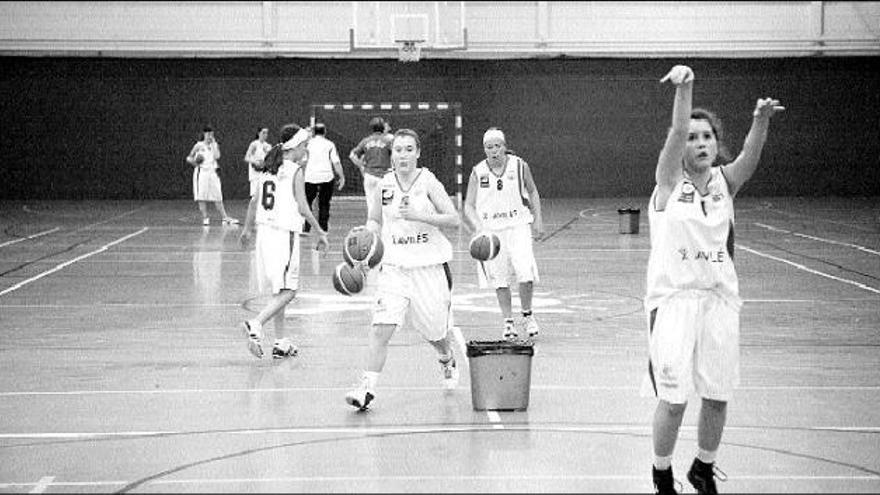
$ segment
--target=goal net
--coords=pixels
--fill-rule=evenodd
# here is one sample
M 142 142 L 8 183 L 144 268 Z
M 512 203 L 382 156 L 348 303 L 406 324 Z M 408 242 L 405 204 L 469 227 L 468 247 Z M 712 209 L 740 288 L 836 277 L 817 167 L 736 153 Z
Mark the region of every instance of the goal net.
M 363 196 L 363 179 L 358 167 L 348 158 L 350 153 L 362 139 L 372 133 L 368 123 L 373 117 L 380 116 L 391 125 L 392 132 L 402 128 L 408 128 L 418 132 L 421 144 L 420 167 L 429 168 L 443 184 L 449 194 L 461 199 L 461 118 L 460 103 L 396 103 L 312 104 L 311 124 L 322 123 L 326 126 L 326 137 L 335 143 L 341 160 L 346 182 L 345 187 L 335 194 L 354 196 Z

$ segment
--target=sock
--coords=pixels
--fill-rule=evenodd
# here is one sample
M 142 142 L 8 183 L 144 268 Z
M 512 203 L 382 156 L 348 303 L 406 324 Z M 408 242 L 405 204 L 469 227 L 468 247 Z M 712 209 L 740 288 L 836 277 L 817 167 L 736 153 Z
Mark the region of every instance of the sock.
M 363 377 L 368 389 L 373 389 L 375 388 L 379 378 L 380 372 L 363 371 Z
M 528 310 L 526 311 L 522 311 L 522 314 L 524 318 L 530 317 L 532 314 L 532 310 Z
M 666 456 L 659 456 L 655 454 L 654 463 L 654 467 L 659 471 L 664 471 L 670 469 L 672 466 L 672 461 L 673 457 L 672 455 Z
M 705 450 L 701 448 L 698 448 L 698 452 L 696 456 L 700 461 L 707 464 L 711 464 L 715 462 L 717 451 L 718 450 L 712 451 Z

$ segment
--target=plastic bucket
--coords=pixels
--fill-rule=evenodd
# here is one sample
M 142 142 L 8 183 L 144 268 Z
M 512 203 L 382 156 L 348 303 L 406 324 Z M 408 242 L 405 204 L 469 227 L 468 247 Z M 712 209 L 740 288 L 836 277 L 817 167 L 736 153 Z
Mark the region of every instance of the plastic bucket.
M 623 209 L 618 209 L 619 219 L 619 234 L 638 234 L 639 230 L 639 220 L 640 210 L 638 209 L 627 208 Z
M 522 411 L 527 409 L 529 401 L 531 364 L 534 348 L 532 343 L 519 341 L 519 342 L 504 341 L 471 341 L 467 343 L 467 354 L 469 361 L 472 403 L 474 410 Z

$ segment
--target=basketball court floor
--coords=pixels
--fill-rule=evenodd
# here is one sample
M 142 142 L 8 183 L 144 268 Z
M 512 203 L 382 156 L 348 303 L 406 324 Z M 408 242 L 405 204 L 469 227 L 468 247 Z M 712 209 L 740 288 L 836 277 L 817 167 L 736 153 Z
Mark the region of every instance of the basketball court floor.
M 0 492 L 650 492 L 652 398 L 641 397 L 638 390 L 647 365 L 647 333 L 642 305 L 649 243 L 645 198 L 544 199 L 547 239 L 535 245 L 541 278 L 536 288 L 535 312 L 543 330 L 534 345 L 528 409 L 522 412 L 477 411 L 473 409 L 468 362 L 461 355 L 462 380 L 456 391 L 442 391 L 436 353 L 409 329 L 395 334 L 371 410 L 360 414 L 343 402 L 344 393 L 356 383 L 365 357 L 372 290 L 349 298 L 333 291 L 330 271 L 341 259 L 340 241 L 350 227 L 364 222 L 362 199 L 335 199 L 331 216 L 331 250 L 324 258 L 310 251 L 313 238 L 303 238 L 300 293 L 285 313 L 301 351 L 288 360 L 256 359 L 248 352 L 240 325 L 268 300 L 255 294 L 252 252 L 238 248 L 239 227 L 218 225 L 203 227 L 192 201 L 0 201 Z M 877 198 L 744 198 L 737 200 L 736 258 L 742 297 L 742 382 L 732 403 L 718 463 L 729 479 L 718 486 L 722 492 L 880 492 L 880 205 Z M 455 318 L 466 340 L 497 340 L 502 324 L 493 292 L 478 289 L 475 262 L 467 254 L 467 232 L 448 231 L 456 250 L 453 264 Z M 696 450 L 696 400 L 685 417 L 673 467 L 685 493 L 694 493 L 684 476 Z M 639 234 L 619 234 L 617 208 L 642 207 Z M 243 218 L 245 201 L 226 201 L 230 214 Z

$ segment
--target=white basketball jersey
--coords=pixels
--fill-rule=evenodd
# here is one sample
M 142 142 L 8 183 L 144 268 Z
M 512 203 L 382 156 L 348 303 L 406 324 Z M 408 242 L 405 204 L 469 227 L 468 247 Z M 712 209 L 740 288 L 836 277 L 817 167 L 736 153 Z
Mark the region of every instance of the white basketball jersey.
M 516 225 L 529 224 L 533 223 L 533 216 L 528 205 L 528 197 L 525 191 L 522 174 L 523 167 L 521 159 L 514 155 L 507 155 L 507 162 L 503 171 L 500 175 L 496 175 L 489 167 L 485 159 L 473 168 L 478 181 L 478 191 L 476 195 L 475 205 L 476 211 L 485 229 L 500 230 Z
M 272 147 L 272 145 L 267 142 L 260 142 L 258 138 L 249 144 L 249 149 L 253 148 L 253 153 L 251 158 L 255 160 L 261 160 L 265 158 L 265 156 Z M 260 172 L 254 170 L 252 166 L 248 165 L 249 177 L 249 181 L 254 180 L 259 176 Z
M 447 263 L 453 258 L 452 245 L 438 227 L 426 223 L 403 219 L 398 212 L 402 201 L 407 201 L 411 208 L 419 211 L 430 212 L 437 211 L 428 196 L 429 191 L 433 191 L 437 194 L 447 194 L 443 186 L 431 171 L 423 167 L 416 171 L 418 176 L 408 191 L 403 191 L 394 173 L 387 173 L 380 181 L 383 225 L 382 230 L 382 239 L 384 246 L 383 263 L 404 267 L 413 267 Z
M 702 196 L 689 179 L 682 179 L 674 188 L 663 211 L 656 211 L 655 204 L 657 188 L 653 192 L 649 206 L 649 215 L 651 250 L 648 264 L 645 306 L 649 311 L 660 305 L 662 300 L 680 290 L 699 289 L 715 291 L 737 307 L 741 306 L 738 290 L 738 281 L 733 261 L 734 209 L 728 186 L 720 167 L 712 168 L 706 196 Z
M 275 175 L 265 172 L 261 173 L 258 180 L 258 200 L 256 214 L 256 224 L 261 225 L 267 225 L 278 229 L 301 233 L 304 219 L 298 211 L 298 207 L 294 193 L 294 177 L 299 167 L 293 162 L 285 159 Z
M 214 170 L 219 167 L 213 150 L 218 146 L 216 140 L 210 144 L 205 143 L 205 141 L 200 141 L 196 144 L 199 148 L 196 155 L 201 155 L 203 159 L 202 163 L 198 165 L 201 170 Z

